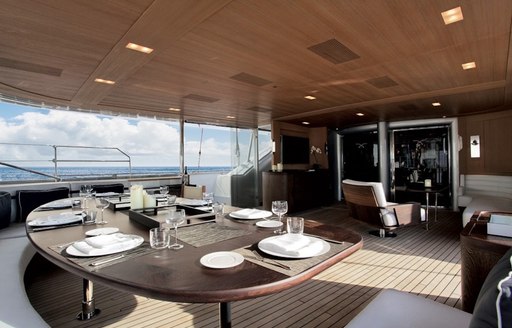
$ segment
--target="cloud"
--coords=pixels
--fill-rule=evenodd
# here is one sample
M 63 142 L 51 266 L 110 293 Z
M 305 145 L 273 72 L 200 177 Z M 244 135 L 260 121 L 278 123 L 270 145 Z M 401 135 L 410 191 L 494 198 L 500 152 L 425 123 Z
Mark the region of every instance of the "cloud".
M 0 142 L 58 145 L 117 147 L 127 153 L 132 158 L 132 166 L 179 166 L 179 151 L 180 137 L 178 124 L 159 121 L 141 120 L 129 120 L 124 118 L 100 116 L 82 113 L 50 110 L 46 113 L 33 111 L 27 111 L 10 119 L 0 118 Z M 213 138 L 209 138 L 200 143 L 200 137 L 196 135 L 187 135 L 185 147 L 185 165 L 197 166 L 199 158 L 199 150 L 201 146 L 201 166 L 229 166 L 231 161 L 230 144 Z M 15 159 L 41 158 L 52 159 L 54 150 L 50 147 L 32 147 L 18 148 L 2 146 L 0 150 L 0 157 Z M 93 156 L 91 151 L 87 149 L 70 149 L 64 148 L 58 152 L 59 158 L 74 158 L 87 159 Z M 122 157 L 111 152 L 101 152 L 102 159 L 112 156 L 117 159 Z M 41 162 L 31 166 L 41 166 Z M 124 164 L 113 164 L 117 166 L 124 166 Z M 72 164 L 77 167 L 82 164 Z

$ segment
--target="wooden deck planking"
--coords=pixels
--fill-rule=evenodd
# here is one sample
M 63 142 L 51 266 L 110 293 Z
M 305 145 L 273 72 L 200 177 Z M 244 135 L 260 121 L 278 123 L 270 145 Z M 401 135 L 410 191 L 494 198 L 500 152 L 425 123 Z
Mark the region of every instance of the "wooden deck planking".
M 342 327 L 349 321 L 384 288 L 394 288 L 427 297 L 460 309 L 460 255 L 459 244 L 460 222 L 459 213 L 439 211 L 438 222 L 432 222 L 429 232 L 422 225 L 398 230 L 398 237 L 382 239 L 368 234 L 369 227 L 363 223 L 349 218 L 346 207 L 340 204 L 299 214 L 316 221 L 339 225 L 352 229 L 362 234 L 364 238 L 364 248 L 305 283 L 277 294 L 233 303 L 232 312 L 234 327 Z M 76 321 L 74 317 L 80 309 L 81 287 L 82 279 L 57 268 L 41 277 L 33 277 L 27 287 L 27 291 L 34 306 L 47 322 L 53 327 L 218 327 L 218 304 L 189 304 L 165 302 L 121 292 L 96 284 L 95 288 L 96 306 L 102 310 L 101 315 L 87 322 Z

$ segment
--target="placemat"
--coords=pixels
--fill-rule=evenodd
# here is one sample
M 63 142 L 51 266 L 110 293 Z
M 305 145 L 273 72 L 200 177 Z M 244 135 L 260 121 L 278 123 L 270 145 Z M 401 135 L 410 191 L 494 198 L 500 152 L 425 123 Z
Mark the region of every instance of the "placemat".
M 294 276 L 314 266 L 336 254 L 352 246 L 354 244 L 347 242 L 343 242 L 343 244 L 326 241 L 332 246 L 329 251 L 323 255 L 302 259 L 294 259 L 282 258 L 269 255 L 261 251 L 258 251 L 258 245 L 256 244 L 233 250 L 236 252 L 244 256 L 245 260 L 252 262 L 256 264 L 289 276 Z M 284 269 L 271 263 L 275 261 L 288 266 L 292 269 L 290 270 Z M 266 262 L 260 260 L 254 255 L 253 250 L 256 250 L 263 258 L 270 260 Z
M 67 254 L 66 249 L 69 245 L 73 244 L 74 242 L 62 244 L 51 246 L 49 248 L 65 257 L 72 262 L 92 272 L 105 267 L 118 263 L 140 256 L 152 253 L 160 250 L 156 249 L 153 249 L 148 242 L 145 241 L 137 247 L 126 251 L 104 256 L 88 257 L 74 257 Z M 111 259 L 112 260 L 102 264 L 96 265 L 90 265 L 93 263 Z M 119 258 L 121 255 L 124 257 Z
M 243 229 L 241 229 L 220 225 L 214 222 L 208 222 L 210 223 L 205 223 L 178 228 L 178 239 L 195 247 L 199 247 L 212 244 L 230 239 L 252 234 L 253 232 Z M 174 231 L 172 231 L 171 238 L 172 240 L 174 237 Z

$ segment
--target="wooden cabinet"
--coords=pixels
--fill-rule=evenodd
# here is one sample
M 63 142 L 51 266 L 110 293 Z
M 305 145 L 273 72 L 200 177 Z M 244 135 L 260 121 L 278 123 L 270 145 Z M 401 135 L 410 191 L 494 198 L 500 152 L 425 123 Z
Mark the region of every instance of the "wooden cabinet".
M 298 212 L 307 209 L 330 204 L 332 201 L 332 186 L 329 178 L 329 174 L 328 170 L 303 171 L 301 170 L 292 170 L 281 172 L 263 172 L 262 182 L 263 206 L 265 210 L 271 210 L 271 204 L 273 200 L 288 200 L 288 213 Z
M 468 224 L 464 228 L 460 235 L 461 255 L 461 288 L 462 310 L 472 313 L 480 290 L 488 274 L 501 257 L 512 247 L 512 238 L 490 235 L 487 234 L 487 223 L 491 212 L 482 212 L 482 216 L 477 210 Z

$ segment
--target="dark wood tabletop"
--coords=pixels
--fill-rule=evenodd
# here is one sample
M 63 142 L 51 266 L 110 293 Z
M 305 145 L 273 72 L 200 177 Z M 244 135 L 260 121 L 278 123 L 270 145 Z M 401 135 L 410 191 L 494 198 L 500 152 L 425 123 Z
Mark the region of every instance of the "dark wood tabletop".
M 129 219 L 126 211 L 112 211 L 107 209 L 104 214 L 108 224 L 102 226 L 92 225 L 81 225 L 45 231 L 32 232 L 27 224 L 27 234 L 31 242 L 40 254 L 56 265 L 85 279 L 120 290 L 156 299 L 179 302 L 200 303 L 228 302 L 252 298 L 279 292 L 302 283 L 342 260 L 362 247 L 363 243 L 361 236 L 353 231 L 312 221 L 305 221 L 305 232 L 331 239 L 351 243 L 351 246 L 298 274 L 291 276 L 269 269 L 246 260 L 236 267 L 225 269 L 211 269 L 200 265 L 200 258 L 209 253 L 217 251 L 231 251 L 248 245 L 257 244 L 260 240 L 273 235 L 272 229 L 261 229 L 254 225 L 254 221 L 237 221 L 226 215 L 216 220 L 218 224 L 251 230 L 251 234 L 200 247 L 196 247 L 186 244 L 184 248 L 177 251 L 169 249 L 160 250 L 107 266 L 92 272 L 71 261 L 66 257 L 54 251 L 49 247 L 84 239 L 86 231 L 101 227 L 118 227 L 123 233 L 140 235 L 148 242 L 148 228 Z M 33 211 L 27 221 L 50 214 L 46 212 Z

